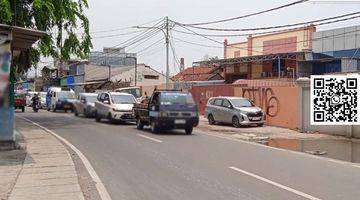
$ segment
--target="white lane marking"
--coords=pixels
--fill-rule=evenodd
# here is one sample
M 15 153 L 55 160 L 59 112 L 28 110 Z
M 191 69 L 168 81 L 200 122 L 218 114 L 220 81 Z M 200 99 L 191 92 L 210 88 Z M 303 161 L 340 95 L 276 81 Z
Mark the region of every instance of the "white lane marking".
M 320 199 L 305 193 L 299 191 L 281 184 L 275 182 L 265 178 L 257 175 L 235 167 L 228 167 L 231 169 L 236 171 L 247 175 L 257 179 L 275 186 L 293 193 L 295 194 L 311 200 L 322 200 Z
M 151 137 L 141 134 L 136 134 L 140 137 L 142 137 L 156 142 L 160 143 L 164 142 L 162 141 Z
M 95 183 L 95 185 L 102 200 L 111 200 L 111 198 L 104 185 L 94 169 L 89 161 L 81 151 L 79 150 L 73 145 L 65 139 L 58 135 L 54 132 L 39 124 L 28 119 L 27 118 L 18 116 L 18 117 L 23 119 L 39 127 L 47 132 L 51 134 L 58 139 L 70 147 L 79 157 L 82 161 L 87 170 Z

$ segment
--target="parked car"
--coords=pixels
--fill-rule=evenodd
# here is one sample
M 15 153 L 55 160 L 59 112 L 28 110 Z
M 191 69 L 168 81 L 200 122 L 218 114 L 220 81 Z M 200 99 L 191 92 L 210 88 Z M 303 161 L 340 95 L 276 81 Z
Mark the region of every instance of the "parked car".
M 25 112 L 26 102 L 26 94 L 23 92 L 19 91 L 15 91 L 14 101 L 14 105 L 15 109 L 21 109 L 22 112 Z
M 197 126 L 199 122 L 198 108 L 194 101 L 192 96 L 190 92 L 172 91 L 154 91 L 154 92 L 150 99 L 143 100 L 143 102 L 135 104 L 133 109 L 137 122 L 137 127 L 140 131 L 146 125 L 151 125 L 151 131 L 155 133 L 162 129 L 184 129 L 187 134 L 192 134 L 193 128 Z
M 73 111 L 73 104 L 76 99 L 74 91 L 70 90 L 71 91 L 66 91 L 63 90 L 59 91 L 55 91 L 52 93 L 51 102 L 51 108 L 53 112 L 56 112 L 58 110 L 63 110 L 66 112 L 69 110 Z
M 97 100 L 98 94 L 94 93 L 81 93 L 78 95 L 78 99 L 73 103 L 74 107 L 74 115 L 77 116 L 81 114 L 85 116 L 86 117 L 94 117 L 96 112 L 95 105 L 95 101 Z
M 112 123 L 117 121 L 124 122 L 129 122 L 135 121 L 135 119 L 132 112 L 133 106 L 136 101 L 135 97 L 133 95 L 125 93 L 111 92 L 103 92 L 98 95 L 98 101 L 95 102 L 95 106 L 96 112 L 95 117 L 97 122 L 101 121 L 102 117 L 107 119 Z
M 216 97 L 214 98 L 210 98 L 206 106 L 205 111 L 205 116 L 208 120 L 210 125 L 212 125 L 218 122 L 231 124 L 235 127 L 238 127 L 248 125 L 252 125 L 263 126 L 265 122 L 265 115 L 261 108 L 257 107 L 249 100 L 245 98 L 239 97 Z

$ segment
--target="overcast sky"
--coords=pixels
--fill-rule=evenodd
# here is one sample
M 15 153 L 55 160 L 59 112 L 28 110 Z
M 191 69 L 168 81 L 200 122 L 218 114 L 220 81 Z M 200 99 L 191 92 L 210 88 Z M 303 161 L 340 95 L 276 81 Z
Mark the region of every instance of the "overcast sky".
M 90 22 L 91 32 L 94 37 L 126 33 L 138 30 L 136 29 L 127 29 L 116 31 L 99 33 L 96 31 L 104 31 L 126 27 L 135 26 L 162 18 L 166 16 L 175 21 L 186 23 L 203 22 L 238 16 L 274 7 L 296 1 L 294 0 L 228 0 L 130 0 L 126 1 L 118 0 L 89 0 L 89 8 L 86 12 Z M 249 18 L 239 20 L 228 23 L 219 24 L 213 27 L 232 28 L 246 28 L 294 23 L 329 17 L 343 14 L 360 10 L 360 3 L 350 3 L 345 4 L 339 3 L 328 4 L 320 3 L 304 3 L 292 7 Z M 185 57 L 186 67 L 192 66 L 192 62 L 201 60 L 204 55 L 223 57 L 223 50 L 220 48 L 209 48 L 188 44 L 175 40 L 175 49 L 178 57 Z M 165 44 L 161 44 L 150 48 L 139 55 L 139 62 L 147 64 L 160 71 L 165 72 Z M 135 35 L 126 35 L 108 38 L 94 38 L 93 41 L 94 50 L 100 50 L 104 47 L 111 47 L 126 40 Z M 221 46 L 221 45 L 197 36 L 190 36 L 173 32 L 174 37 L 191 42 L 194 42 L 212 46 Z M 318 30 L 322 30 L 345 26 L 360 25 L 360 18 L 355 20 L 318 27 Z M 141 50 L 165 36 L 159 34 L 147 42 L 135 48 L 133 46 L 128 48 L 131 52 L 136 52 Z M 178 68 L 174 66 L 172 59 L 170 65 L 171 73 L 177 72 Z M 232 42 L 243 41 L 245 38 L 237 37 L 239 38 L 227 38 Z M 225 38 L 215 38 L 222 42 Z M 184 30 L 180 27 L 174 27 L 178 30 Z M 212 34 L 217 32 L 207 32 Z M 205 32 L 200 30 L 197 32 Z

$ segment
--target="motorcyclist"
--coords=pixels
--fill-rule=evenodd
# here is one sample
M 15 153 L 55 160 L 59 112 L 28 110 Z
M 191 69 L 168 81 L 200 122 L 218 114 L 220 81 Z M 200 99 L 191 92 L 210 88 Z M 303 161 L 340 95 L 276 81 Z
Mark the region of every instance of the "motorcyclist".
M 40 94 L 35 94 L 33 98 L 31 99 L 32 101 L 32 105 L 34 110 L 35 110 L 37 105 L 38 105 L 40 100 L 39 95 Z

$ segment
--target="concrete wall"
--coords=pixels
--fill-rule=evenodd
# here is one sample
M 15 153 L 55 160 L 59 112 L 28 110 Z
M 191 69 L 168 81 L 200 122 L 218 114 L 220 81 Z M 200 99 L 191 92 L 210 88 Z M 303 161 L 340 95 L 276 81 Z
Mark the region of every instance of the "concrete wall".
M 354 27 L 349 27 L 330 30 L 324 31 L 314 32 L 313 35 L 313 50 L 316 54 L 317 53 L 346 50 L 351 49 L 355 49 L 360 47 L 360 26 L 352 26 Z
M 266 124 L 268 125 L 288 128 L 293 129 L 298 129 L 298 116 L 299 110 L 297 97 L 299 92 L 299 88 L 294 86 L 287 86 L 283 87 L 275 86 L 263 86 L 261 87 L 236 87 L 234 92 L 235 96 L 245 97 L 251 100 L 258 106 L 263 109 L 266 114 Z

